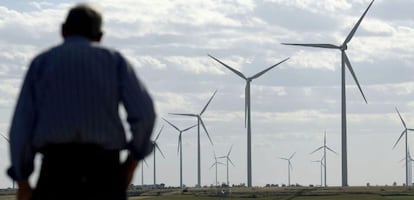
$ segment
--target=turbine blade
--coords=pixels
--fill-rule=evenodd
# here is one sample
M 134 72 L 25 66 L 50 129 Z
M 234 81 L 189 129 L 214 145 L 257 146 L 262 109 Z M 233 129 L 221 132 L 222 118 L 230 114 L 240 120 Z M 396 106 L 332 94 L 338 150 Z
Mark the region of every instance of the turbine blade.
M 165 157 L 163 153 L 157 143 L 155 143 L 155 146 L 158 150 L 164 159 L 165 159 Z
M 232 150 L 233 146 L 232 144 L 227 154 L 227 158 L 229 156 Z
M 228 157 L 229 162 L 235 167 L 235 166 L 231 159 L 229 158 Z
M 197 115 L 196 114 L 182 113 L 167 113 L 171 115 L 187 116 L 193 117 L 197 117 Z
M 164 118 L 161 118 L 171 126 L 175 128 L 176 130 L 180 132 L 180 130 L 173 124 Z
M 221 162 L 217 162 L 217 164 L 220 164 L 225 165 L 225 164 Z
M 352 75 L 362 95 L 366 103 L 367 103 L 366 97 L 365 96 L 362 90 L 357 78 L 353 69 L 349 60 L 349 59 L 344 51 L 343 50 L 344 59 L 345 57 L 345 62 L 348 67 L 348 68 Z
M 205 111 L 211 101 L 217 92 L 217 90 L 215 90 L 215 91 L 207 103 L 204 107 L 202 111 L 201 111 L 199 115 L 201 116 Z
M 282 43 L 282 45 L 300 46 L 309 47 L 325 48 L 336 49 L 340 49 L 340 47 L 336 45 L 328 44 L 308 44 L 292 43 Z
M 371 2 L 363 14 L 354 26 L 350 33 L 349 33 L 347 37 L 343 43 L 343 45 L 345 45 L 350 42 L 359 26 L 365 16 L 372 4 L 373 4 L 374 0 L 371 1 Z
M 279 157 L 277 158 L 284 160 L 289 160 L 287 158 Z
M 2 134 L 1 135 L 6 141 L 10 143 L 9 139 L 5 136 Z
M 400 136 L 394 145 L 393 148 L 394 149 L 403 136 L 404 134 L 408 134 L 405 132 L 408 130 L 405 129 L 401 134 Z
M 246 81 L 245 92 L 245 128 L 247 128 L 247 121 L 248 115 L 247 117 L 248 107 L 248 97 L 247 97 L 249 90 L 247 89 L 251 86 L 250 85 L 248 81 Z
M 294 156 L 296 153 L 295 151 L 290 157 L 289 160 L 291 160 Z
M 310 153 L 311 154 L 312 154 L 322 149 L 323 148 L 325 147 L 323 146 L 320 147 Z
M 288 60 L 290 58 L 287 58 L 278 63 L 258 73 L 251 77 L 251 79 L 254 79 L 259 77 L 268 71 L 279 65 L 284 62 Z
M 180 133 L 179 136 L 178 142 L 178 146 L 177 155 L 181 150 L 181 139 L 182 141 L 181 137 L 182 133 Z
M 406 129 L 410 131 L 414 131 L 414 129 Z
M 200 122 L 209 140 L 212 145 L 214 145 L 209 134 L 203 121 L 201 117 L 200 118 Z
M 396 110 L 401 121 L 405 129 L 407 129 L 406 124 L 401 115 L 396 106 L 395 109 Z
M 339 154 L 327 146 L 326 147 L 327 149 L 332 152 L 336 154 L 337 155 Z
M 213 168 L 216 164 L 217 163 L 213 163 L 209 169 Z
M 154 141 L 158 141 L 157 140 L 159 137 L 164 127 L 165 126 L 162 126 L 159 132 Z
M 198 124 L 194 125 L 183 130 L 181 131 L 183 132 L 188 131 L 188 130 L 193 128 L 197 126 L 197 125 Z
M 223 158 L 227 158 L 227 156 L 221 156 L 216 158 L 220 159 Z
M 244 79 L 247 79 L 242 73 L 238 71 L 227 65 L 221 61 L 214 57 L 210 55 L 207 55 L 218 62 L 228 69 L 230 70 L 239 76 Z
M 289 164 L 290 170 L 293 170 L 293 167 L 290 161 L 289 160 Z
M 143 162 L 148 168 L 148 165 L 145 159 L 144 158 Z

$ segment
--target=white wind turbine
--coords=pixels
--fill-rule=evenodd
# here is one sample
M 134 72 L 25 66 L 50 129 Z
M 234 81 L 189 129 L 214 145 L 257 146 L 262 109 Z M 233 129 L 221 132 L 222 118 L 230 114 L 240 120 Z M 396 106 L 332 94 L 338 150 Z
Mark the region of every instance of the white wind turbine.
M 315 160 L 311 162 L 320 163 L 320 176 L 321 182 L 320 184 L 322 188 L 323 184 L 323 168 L 325 168 L 323 161 L 324 161 L 324 157 L 323 157 L 319 160 Z
M 183 185 L 182 170 L 182 133 L 189 130 L 198 125 L 194 125 L 185 129 L 181 130 L 178 128 L 173 124 L 167 120 L 163 118 L 162 119 L 174 128 L 179 132 L 178 145 L 178 151 L 180 154 L 180 186 L 182 189 Z
M 8 138 L 2 134 L 0 134 L 6 141 L 10 144 L 10 140 Z M 15 189 L 15 182 L 13 179 L 12 184 L 12 188 Z
M 224 165 L 224 163 L 218 161 L 218 157 L 216 155 L 214 151 L 214 159 L 215 161 L 210 168 L 211 169 L 213 167 L 215 167 L 215 181 L 217 187 L 218 184 L 218 164 Z
M 213 143 L 211 139 L 204 123 L 201 117 L 207 108 L 209 104 L 215 95 L 217 91 L 218 90 L 216 90 L 211 97 L 207 103 L 199 114 L 185 113 L 171 113 L 169 114 L 176 115 L 187 116 L 192 117 L 196 117 L 197 119 L 197 139 L 198 159 L 197 165 L 198 171 L 197 178 L 198 187 L 201 187 L 201 163 L 200 136 L 200 124 L 201 124 L 211 144 L 213 145 Z
M 232 162 L 230 158 L 230 154 L 232 150 L 233 145 L 232 145 L 229 150 L 227 154 L 228 155 L 217 157 L 220 158 L 225 158 L 226 160 L 227 180 L 227 184 L 229 187 L 229 162 L 234 166 L 235 166 L 233 162 Z
M 342 83 L 341 87 L 342 99 L 342 106 L 341 113 L 342 111 L 341 123 L 342 129 L 341 133 L 342 149 L 342 186 L 348 186 L 348 181 L 347 158 L 347 137 L 346 114 L 346 100 L 345 77 L 345 66 L 347 66 L 357 85 L 366 103 L 367 101 L 359 83 L 352 67 L 349 59 L 345 51 L 347 50 L 348 46 L 347 46 L 353 37 L 359 26 L 372 4 L 373 4 L 374 0 L 372 0 L 368 7 L 363 14 L 359 19 L 343 43 L 339 46 L 331 44 L 310 44 L 288 43 L 281 43 L 285 45 L 290 45 L 310 47 L 324 48 L 333 49 L 337 49 L 341 51 L 341 55 L 342 59 L 341 64 L 342 64 L 341 71 L 341 75 Z
M 210 55 L 207 55 L 210 57 L 221 64 L 228 69 L 246 81 L 245 92 L 245 124 L 247 127 L 247 183 L 248 187 L 252 187 L 252 168 L 251 147 L 251 112 L 250 97 L 251 99 L 250 92 L 250 87 L 251 81 L 261 76 L 270 70 L 282 63 L 288 60 L 290 58 L 287 58 L 280 62 L 254 75 L 250 77 L 246 77 L 245 75 L 231 67 L 214 57 Z
M 292 186 L 290 184 L 290 172 L 293 168 L 291 163 L 291 159 L 293 158 L 296 153 L 295 151 L 289 158 L 279 157 L 280 159 L 288 161 L 288 187 Z
M 407 128 L 406 124 L 402 117 L 397 108 L 395 108 L 402 123 L 404 127 L 404 129 L 401 134 L 400 136 L 394 145 L 393 148 L 393 150 L 404 135 L 405 135 L 405 158 L 406 164 L 405 162 L 406 168 L 406 185 L 409 186 L 412 184 L 409 181 L 409 165 L 408 167 L 409 161 L 408 143 L 408 131 L 414 131 L 414 129 Z
M 165 157 L 158 145 L 157 141 L 164 127 L 165 126 L 162 126 L 158 134 L 153 142 L 153 158 L 154 166 L 153 164 L 154 178 L 153 177 L 154 184 L 154 188 L 156 185 L 156 151 L 157 149 L 165 160 Z
M 327 163 L 326 150 L 328 150 L 336 154 L 337 154 L 337 153 L 326 145 L 326 130 L 324 136 L 324 141 L 323 146 L 322 146 L 318 148 L 309 154 L 312 154 L 322 149 L 323 149 L 323 153 L 324 167 L 324 177 L 325 187 L 327 187 Z

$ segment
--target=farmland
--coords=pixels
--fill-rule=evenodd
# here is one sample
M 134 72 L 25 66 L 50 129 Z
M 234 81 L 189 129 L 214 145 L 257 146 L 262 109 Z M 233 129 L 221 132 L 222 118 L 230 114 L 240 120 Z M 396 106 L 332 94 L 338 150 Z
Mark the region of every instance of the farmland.
M 222 199 L 243 200 L 247 199 L 270 200 L 328 200 L 332 199 L 339 200 L 395 200 L 414 200 L 414 188 L 383 186 L 379 186 L 375 187 L 349 187 L 345 188 L 337 187 L 322 188 L 318 187 L 308 187 L 286 188 L 276 187 L 267 188 L 263 187 L 243 188 L 197 188 L 175 189 L 158 189 L 134 190 L 129 192 L 130 196 L 129 200 L 137 200 L 141 199 L 150 200 L 207 200 Z M 16 199 L 12 191 L 4 191 L 0 193 L 0 200 L 9 200 Z

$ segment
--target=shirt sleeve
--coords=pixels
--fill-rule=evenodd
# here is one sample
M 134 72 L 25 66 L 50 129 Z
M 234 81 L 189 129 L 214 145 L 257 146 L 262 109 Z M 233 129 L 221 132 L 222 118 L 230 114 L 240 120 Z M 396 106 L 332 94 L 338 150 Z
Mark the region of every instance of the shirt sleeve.
M 35 122 L 36 114 L 34 104 L 35 97 L 33 89 L 34 75 L 34 70 L 37 60 L 35 59 L 31 64 L 24 80 L 16 106 L 9 133 L 11 165 L 7 173 L 13 179 L 17 181 L 23 180 L 27 180 L 33 171 L 34 167 L 34 160 L 35 152 L 33 148 L 31 140 Z
M 128 148 L 133 158 L 137 160 L 141 160 L 151 153 L 153 148 L 152 142 L 150 140 L 153 129 L 156 114 L 155 114 L 153 102 L 144 85 L 140 81 L 136 75 L 132 67 L 125 59 L 121 57 L 120 74 L 120 81 L 121 99 L 127 113 L 127 121 L 130 126 L 130 130 L 132 134 L 132 138 L 128 145 Z

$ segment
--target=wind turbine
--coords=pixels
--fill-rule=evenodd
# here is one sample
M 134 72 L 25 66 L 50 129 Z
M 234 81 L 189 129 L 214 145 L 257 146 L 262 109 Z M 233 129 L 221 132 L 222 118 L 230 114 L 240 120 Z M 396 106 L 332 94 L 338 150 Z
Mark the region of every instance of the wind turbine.
M 224 163 L 218 161 L 218 157 L 216 155 L 214 151 L 214 157 L 215 161 L 210 168 L 210 169 L 215 166 L 215 177 L 216 187 L 218 184 L 218 177 L 217 179 L 218 175 L 218 164 L 224 165 Z
M 406 184 L 407 186 L 412 185 L 409 182 L 409 169 L 408 165 L 409 161 L 408 142 L 408 131 L 414 131 L 414 129 L 411 129 L 407 128 L 406 124 L 402 117 L 397 108 L 395 108 L 402 123 L 404 127 L 404 129 L 401 134 L 400 136 L 394 145 L 393 148 L 393 150 L 404 135 L 405 135 L 405 149 L 406 173 Z
M 211 139 L 203 121 L 201 117 L 207 108 L 207 107 L 215 95 L 217 91 L 218 90 L 216 90 L 211 97 L 207 103 L 199 114 L 179 113 L 171 113 L 169 114 L 176 115 L 187 116 L 192 117 L 196 117 L 197 119 L 197 142 L 198 156 L 198 160 L 197 164 L 198 168 L 198 174 L 197 178 L 198 182 L 197 182 L 199 187 L 201 187 L 201 163 L 200 136 L 200 124 L 201 124 L 211 144 L 213 145 L 213 143 Z
M 289 158 L 279 157 L 280 159 L 288 161 L 288 187 L 290 187 L 290 172 L 293 168 L 291 162 L 291 160 L 296 153 L 295 151 Z
M 210 55 L 207 55 L 210 57 L 221 64 L 228 69 L 246 81 L 245 92 L 245 124 L 247 127 L 247 183 L 248 187 L 252 187 L 252 167 L 251 162 L 252 164 L 251 153 L 251 115 L 250 96 L 250 87 L 251 81 L 261 76 L 270 70 L 282 63 L 288 60 L 290 58 L 287 58 L 280 62 L 250 77 L 247 77 L 240 72 L 231 67 L 214 57 Z
M 227 176 L 227 184 L 229 187 L 229 162 L 234 166 L 235 166 L 233 162 L 231 161 L 230 157 L 229 157 L 232 150 L 233 145 L 232 145 L 229 150 L 227 154 L 228 155 L 217 157 L 220 158 L 225 158 L 226 160 Z
M 284 45 L 290 45 L 310 47 L 324 48 L 333 49 L 337 49 L 341 51 L 341 65 L 342 63 L 341 71 L 341 75 L 342 83 L 341 87 L 342 99 L 342 110 L 341 108 L 342 115 L 341 120 L 342 132 L 341 130 L 342 142 L 342 186 L 348 186 L 348 181 L 347 158 L 347 136 L 346 113 L 346 100 L 345 77 L 345 66 L 347 66 L 357 85 L 366 103 L 367 101 L 359 83 L 352 67 L 349 59 L 345 51 L 347 50 L 348 46 L 347 46 L 353 37 L 359 26 L 372 4 L 373 4 L 374 0 L 372 0 L 368 7 L 360 18 L 354 26 L 350 33 L 348 35 L 344 42 L 339 46 L 331 44 L 310 44 L 288 43 L 281 43 Z
M 194 125 L 185 129 L 182 130 L 178 128 L 173 124 L 167 120 L 163 118 L 162 119 L 174 128 L 179 132 L 178 145 L 178 151 L 180 154 L 180 185 L 181 189 L 183 187 L 182 174 L 182 133 L 189 130 L 198 125 Z
M 321 163 L 320 164 L 320 172 L 321 176 L 320 174 L 321 178 L 321 188 L 323 185 L 323 168 L 326 168 L 326 166 L 324 166 L 323 160 L 324 162 L 324 157 L 323 157 L 319 160 L 315 160 L 311 162 Z
M 156 185 L 156 151 L 157 149 L 165 160 L 165 157 L 158 145 L 157 141 L 164 127 L 165 126 L 162 126 L 158 134 L 153 142 L 153 152 L 154 170 L 153 169 L 154 173 L 154 179 L 153 177 L 154 183 L 154 188 Z
M 324 138 L 324 142 L 323 146 L 322 146 L 318 148 L 309 154 L 312 154 L 322 149 L 323 149 L 324 155 L 323 153 L 324 167 L 325 165 L 324 170 L 324 177 L 325 187 L 327 187 L 327 163 L 326 150 L 328 150 L 336 154 L 337 154 L 337 153 L 326 145 L 326 132 L 325 130 Z
M 10 145 L 10 141 L 7 137 L 0 133 L 1 137 L 3 137 Z M 15 189 L 15 182 L 13 179 L 12 184 L 12 188 Z

